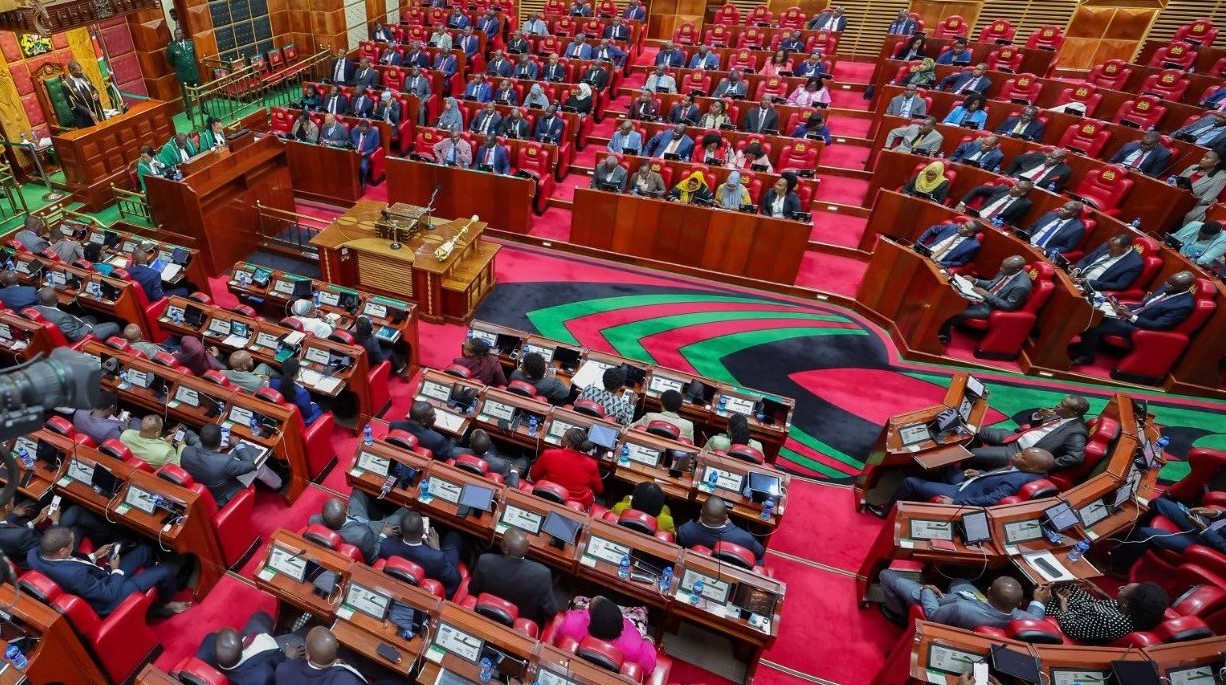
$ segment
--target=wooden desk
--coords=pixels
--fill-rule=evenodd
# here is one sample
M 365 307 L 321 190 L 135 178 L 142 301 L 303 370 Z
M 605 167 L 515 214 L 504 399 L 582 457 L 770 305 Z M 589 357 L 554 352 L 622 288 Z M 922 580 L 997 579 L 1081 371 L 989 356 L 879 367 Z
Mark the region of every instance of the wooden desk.
M 1017 73 L 1026 73 L 1042 75 L 1048 74 L 1056 63 L 1056 52 L 1035 48 L 1026 48 L 1024 40 L 1008 46 L 1024 56 Z M 890 67 L 893 62 L 899 61 L 891 59 L 899 44 L 907 42 L 907 36 L 888 35 L 884 38 L 875 63 L 878 68 L 874 71 L 873 82 L 892 79 L 897 69 Z M 969 40 L 967 47 L 971 53 L 971 64 L 985 63 L 991 52 L 998 50 L 1006 46 Z M 926 42 L 926 53 L 936 57 L 944 47 L 952 45 L 953 38 L 933 38 L 930 34 Z M 1003 82 L 996 79 L 997 84 Z
M 279 600 L 325 621 L 334 616 L 344 596 L 342 591 L 356 562 L 332 550 L 313 544 L 300 536 L 281 528 L 273 533 L 263 559 L 257 570 L 255 580 L 257 588 L 274 596 Z M 337 591 L 330 597 L 324 598 L 315 593 L 313 584 L 309 581 L 300 581 L 273 568 L 270 564 L 279 553 L 313 562 L 327 570 L 338 574 Z
M 53 432 L 45 428 L 41 428 L 31 434 L 14 439 L 5 445 L 13 451 L 18 465 L 19 492 L 22 496 L 36 502 L 42 501 L 60 477 L 66 464 L 65 456 L 74 453 L 76 443 L 71 439 Z M 58 463 L 54 465 L 36 458 L 39 442 L 46 443 L 56 452 Z M 36 460 L 33 467 L 27 468 L 15 450 L 23 449 Z M 0 477 L 0 482 L 7 482 L 7 478 Z
M 513 488 L 507 488 L 502 491 L 503 500 L 495 530 L 498 540 L 512 527 L 522 530 L 527 536 L 531 546 L 529 554 L 566 573 L 572 573 L 578 558 L 577 549 L 578 536 L 573 544 L 562 540 L 559 546 L 550 534 L 542 530 L 544 520 L 552 514 L 572 521 L 581 536 L 589 521 L 587 516 L 563 505 Z
M 41 354 L 49 353 L 53 348 L 50 331 L 43 325 L 29 320 L 10 311 L 0 312 L 0 353 L 6 359 L 18 363 L 26 362 Z
M 917 352 L 941 356 L 945 346 L 937 339 L 942 324 L 953 316 L 961 313 L 971 303 L 957 292 L 933 262 L 887 238 L 881 237 L 871 258 L 856 298 L 859 303 L 885 319 L 892 338 L 906 356 Z
M 152 176 L 146 177 L 147 201 L 167 229 L 195 238 L 201 247 L 203 260 L 211 277 L 228 272 L 232 265 L 258 248 L 262 239 L 258 205 L 286 211 L 294 211 L 293 188 L 285 146 L 273 136 L 255 136 L 256 140 L 237 150 L 225 150 L 207 155 L 193 165 L 190 173 L 180 182 Z
M 735 171 L 739 173 L 743 184 L 749 184 L 755 179 L 760 182 L 763 195 L 782 177 L 778 172 L 771 174 L 744 169 L 737 170 L 730 167 L 712 166 L 704 174 L 710 188 L 715 189 L 727 181 L 728 176 Z M 653 171 L 663 168 L 672 170 L 672 180 L 678 181 L 686 176 L 700 162 L 692 162 L 688 159 L 677 161 L 658 159 L 632 155 L 614 155 L 627 164 L 632 171 L 636 171 L 643 162 L 651 162 Z M 809 188 L 810 197 L 815 197 L 820 183 L 820 179 L 797 177 L 797 189 Z M 597 151 L 595 161 L 598 166 L 608 156 L 612 154 L 604 151 Z M 802 207 L 802 211 L 810 213 L 811 207 Z M 808 141 L 820 145 L 821 141 Z M 777 148 L 772 148 L 772 152 L 777 152 Z
M 494 437 L 533 450 L 539 450 L 541 441 L 544 435 L 544 426 L 553 406 L 491 386 L 486 386 L 482 392 L 473 417 L 474 423 L 483 428 Z M 512 422 L 518 416 L 518 425 L 502 428 L 502 421 Z M 531 422 L 535 418 L 537 422 L 536 430 L 532 431 Z
M 146 339 L 152 338 L 152 327 L 140 305 L 140 296 L 133 290 L 140 287 L 137 283 L 109 277 L 96 272 L 60 262 L 49 262 L 40 256 L 27 252 L 20 252 L 14 255 L 15 269 L 21 283 L 38 288 L 50 284 L 56 289 L 60 307 L 77 306 L 92 313 L 99 314 L 109 320 L 118 320 L 139 324 Z
M 196 242 L 187 236 L 168 236 L 168 232 L 160 230 L 153 231 L 129 223 L 121 223 L 105 228 L 90 222 L 88 230 L 81 238 L 83 243 L 93 243 L 103 245 L 102 261 L 117 260 L 121 258 L 130 262 L 133 251 L 143 243 L 153 243 L 154 253 L 167 264 L 173 263 L 176 251 L 181 251 L 185 257 L 185 262 L 177 275 L 171 279 L 162 278 L 165 285 L 176 286 L 185 282 L 201 284 L 206 283 L 207 273 L 199 256 L 200 250 L 193 246 L 174 242 Z M 114 247 L 105 247 L 106 241 L 113 235 L 119 239 Z
M 750 664 L 746 682 L 752 682 L 752 675 L 763 652 L 775 643 L 780 627 L 780 613 L 786 594 L 786 585 L 777 581 L 691 551 L 684 551 L 676 573 L 673 611 L 675 615 L 731 637 L 736 648 Z M 767 614 L 754 614 L 751 608 L 737 604 L 733 593 L 744 586 L 750 587 L 754 593 L 774 599 Z M 721 582 L 729 585 L 728 601 L 722 603 L 709 597 L 705 587 L 702 597 L 696 597 L 691 588 L 695 573 L 702 578 L 705 585 L 713 591 Z M 765 610 L 763 606 L 752 609 Z
M 290 140 L 284 140 L 294 193 L 306 198 L 342 206 L 350 206 L 363 196 L 363 188 L 360 170 L 361 155 L 355 150 L 345 149 Z
M 738 276 L 790 285 L 795 282 L 812 227 L 805 223 L 635 196 L 578 188 L 574 200 L 570 240 L 574 243 L 636 258 L 676 264 Z
M 474 414 L 480 395 L 484 388 L 480 383 L 460 378 L 432 369 L 426 369 L 423 374 L 417 399 L 426 401 L 435 407 L 436 411 L 449 415 L 456 424 L 454 428 L 444 425 L 442 421 L 436 422 L 434 429 L 461 439 L 465 436 L 475 419 Z M 471 403 L 466 406 L 456 403 L 461 394 L 471 398 Z
M 492 227 L 516 233 L 527 234 L 533 225 L 532 204 L 537 191 L 537 184 L 531 179 L 404 159 L 390 159 L 387 163 L 388 202 L 426 206 L 436 187 L 440 189 L 435 201 L 435 214 L 442 216 L 479 216 L 481 220 Z
M 169 675 L 152 664 L 148 664 L 144 668 L 136 677 L 135 685 L 181 685 L 181 681 L 176 678 Z
M 577 685 L 633 685 L 636 681 L 620 674 L 616 674 L 577 657 L 573 653 L 562 650 L 542 641 L 538 646 L 536 653 L 537 668 L 536 675 L 538 683 L 549 682 L 562 683 L 568 681 Z M 567 679 L 566 681 L 559 680 L 547 681 L 548 676 L 544 673 Z
M 577 575 L 603 586 L 618 588 L 620 592 L 649 607 L 666 608 L 672 597 L 663 597 L 655 583 L 647 584 L 621 579 L 618 574 L 619 564 L 613 557 L 630 556 L 633 567 L 636 562 L 642 562 L 649 571 L 657 574 L 665 566 L 677 566 L 684 551 L 678 546 L 606 521 L 593 519 L 590 523 L 579 546 Z
M 446 670 L 474 682 L 479 680 L 481 654 L 483 649 L 489 646 L 526 663 L 524 682 L 538 641 L 448 601 L 443 608 L 416 682 L 422 685 L 432 685 L 437 681 L 441 670 Z
M 375 593 L 423 612 L 432 618 L 440 614 L 444 605 L 444 600 L 394 577 L 359 563 L 352 563 L 346 585 L 341 592 L 342 601 L 337 608 L 331 630 L 341 644 L 401 676 L 408 677 L 427 645 L 424 635 L 416 635 L 407 640 L 400 636 L 398 627 L 387 616 L 381 620 L 349 604 L 350 593 Z M 377 648 L 385 644 L 400 654 L 400 660 L 394 664 L 377 653 Z
M 7 685 L 54 683 L 65 685 L 96 685 L 107 681 L 101 669 L 94 660 L 89 648 L 82 642 L 68 618 L 53 607 L 43 603 L 26 593 L 16 596 L 12 585 L 6 584 L 0 587 L 0 605 L 5 607 L 5 622 L 11 624 L 6 629 L 27 636 L 33 640 L 33 647 L 28 641 L 21 646 L 29 664 L 21 673 L 9 663 L 0 674 L 0 684 Z M 0 641 L 0 645 L 7 648 L 7 642 Z
M 155 100 L 147 100 L 133 105 L 126 113 L 113 117 L 88 128 L 71 130 L 51 136 L 69 191 L 85 204 L 85 211 L 99 212 L 112 202 L 111 184 L 129 189 L 128 171 L 138 160 L 140 147 L 150 144 L 156 151 L 175 134 L 173 117 L 178 108 L 178 103 Z
M 401 250 L 390 249 L 390 239 L 378 237 L 374 226 L 386 204 L 361 199 L 354 207 L 310 241 L 319 248 L 324 279 L 339 285 L 358 288 L 386 297 L 414 299 L 418 304 L 420 316 L 425 320 L 436 323 L 466 321 L 496 283 L 493 261 L 501 246 L 480 239 L 487 224 L 480 221 L 474 223 L 453 251 L 442 261 L 433 254 L 442 243 L 455 237 L 470 223 L 468 219 L 450 220 L 432 218 L 432 230 L 405 242 Z M 393 159 L 389 165 L 389 179 L 396 164 L 411 164 Z

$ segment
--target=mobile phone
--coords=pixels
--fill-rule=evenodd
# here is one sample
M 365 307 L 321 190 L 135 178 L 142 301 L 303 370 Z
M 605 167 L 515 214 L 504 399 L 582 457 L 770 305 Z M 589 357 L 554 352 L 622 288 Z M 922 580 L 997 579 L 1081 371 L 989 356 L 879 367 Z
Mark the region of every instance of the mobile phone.
M 423 525 L 423 539 L 429 536 L 430 532 L 430 521 L 429 517 L 422 517 Z
M 393 663 L 399 663 L 400 659 L 400 655 L 399 652 L 386 643 L 379 643 L 376 649 L 377 654 Z M 986 679 L 983 683 L 986 685 Z
M 978 661 L 973 664 L 973 679 L 974 685 L 988 685 L 989 667 L 987 663 L 983 661 Z
M 130 412 L 127 410 L 121 411 L 118 418 L 120 422 L 125 423 L 129 422 L 130 416 Z
M 50 505 L 51 510 L 59 510 L 61 503 L 62 498 L 61 495 L 54 495 Z
M 183 428 L 179 428 L 174 434 L 172 440 L 177 443 L 182 442 L 185 436 L 185 432 Z

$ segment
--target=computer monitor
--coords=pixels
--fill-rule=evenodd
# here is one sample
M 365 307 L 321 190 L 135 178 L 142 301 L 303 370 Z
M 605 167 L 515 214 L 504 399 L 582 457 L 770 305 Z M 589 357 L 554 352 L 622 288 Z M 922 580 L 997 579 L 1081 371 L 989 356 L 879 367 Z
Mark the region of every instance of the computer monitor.
M 60 459 L 60 453 L 58 449 L 50 443 L 40 438 L 37 443 L 36 452 L 36 459 L 53 467 L 58 467 Z
M 749 583 L 738 583 L 733 598 L 733 604 L 750 613 L 768 617 L 773 615 L 778 598 L 775 594 Z
M 113 497 L 117 492 L 122 483 L 111 471 L 101 464 L 94 464 L 93 473 L 91 480 L 91 484 L 97 492 L 107 497 Z
M 114 231 L 108 230 L 103 231 L 104 238 L 103 241 L 104 247 L 113 248 L 118 245 L 121 241 L 119 234 Z
M 507 334 L 497 334 L 494 342 L 492 346 L 495 351 L 501 354 L 509 354 L 519 348 L 521 341 L 519 337 Z
M 492 645 L 487 641 L 481 651 L 481 659 L 488 659 L 500 676 L 496 679 L 503 683 L 508 678 L 521 679 L 525 676 L 527 669 L 527 661 L 513 656 L 506 652 Z
M 475 513 L 479 516 L 481 512 L 489 511 L 493 500 L 493 489 L 470 484 L 466 484 L 462 487 L 458 502 L 458 515 L 462 518 Z
M 965 386 L 965 393 L 974 396 L 977 400 L 986 396 L 986 388 L 983 382 L 976 377 L 968 375 Z
M 1161 685 L 1161 680 L 1153 661 L 1130 660 L 1120 660 L 1111 662 L 1111 671 L 1115 685 Z
M 564 369 L 569 371 L 577 368 L 580 362 L 581 354 L 579 350 L 560 346 L 554 349 L 553 360 Z
M 686 450 L 670 448 L 664 451 L 663 458 L 663 466 L 667 468 L 671 477 L 679 477 L 684 473 L 692 473 L 696 466 L 697 454 Z
M 601 447 L 606 450 L 613 449 L 617 441 L 620 431 L 614 427 L 598 423 L 593 423 L 588 428 L 588 438 L 592 443 Z
M 1077 525 L 1080 521 L 1076 513 L 1067 502 L 1058 502 L 1060 503 L 1046 509 L 1043 513 L 1046 525 L 1051 529 L 1057 532 L 1062 532 Z
M 205 313 L 203 309 L 189 304 L 184 308 L 184 319 L 187 324 L 195 328 L 199 327 L 203 324 L 205 317 Z
M 577 521 L 554 512 L 550 512 L 546 517 L 542 526 L 542 531 L 552 537 L 555 546 L 562 547 L 575 543 L 580 530 L 580 525 Z
M 293 287 L 291 295 L 292 299 L 312 299 L 313 295 L 313 285 L 311 281 L 306 279 L 298 279 L 293 282 Z
M 991 540 L 991 529 L 989 523 L 987 511 L 975 511 L 964 514 L 961 522 L 963 543 L 967 545 L 978 544 Z
M 186 249 L 179 247 L 175 247 L 171 252 L 171 260 L 172 262 L 181 266 L 185 266 L 190 258 L 190 253 Z
M 230 322 L 230 335 L 237 337 L 246 339 L 250 337 L 250 328 L 248 323 L 234 320 Z
M 1133 496 L 1139 481 L 1136 479 L 1131 479 L 1123 485 L 1116 489 L 1110 496 L 1110 505 L 1111 509 L 1117 511 L 1123 507 Z
M 1002 645 L 992 644 L 991 649 L 992 670 L 998 675 L 1007 676 L 1028 683 L 1039 684 L 1041 680 L 1039 662 L 1037 658 L 1028 653 L 1012 650 Z
M 781 480 L 777 477 L 765 473 L 750 471 L 748 475 L 748 489 L 751 491 L 753 500 L 757 502 L 765 501 L 767 497 L 779 497 L 781 493 Z
M 342 291 L 339 295 L 337 305 L 347 311 L 352 312 L 357 309 L 360 299 L 356 293 L 346 291 Z
M 269 269 L 262 267 L 256 267 L 251 274 L 252 281 L 262 288 L 266 288 L 268 285 L 271 278 L 271 272 Z

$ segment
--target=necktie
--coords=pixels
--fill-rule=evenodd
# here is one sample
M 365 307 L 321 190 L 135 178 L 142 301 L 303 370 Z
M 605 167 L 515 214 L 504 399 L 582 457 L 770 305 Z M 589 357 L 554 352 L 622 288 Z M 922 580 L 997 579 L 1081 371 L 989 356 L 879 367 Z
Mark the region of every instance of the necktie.
M 482 134 L 488 134 L 490 122 L 491 122 L 492 118 L 491 116 L 486 116 L 482 124 L 481 129 Z
M 904 98 L 903 103 L 902 112 L 901 112 L 903 116 L 910 116 L 912 104 L 914 98 Z
M 359 151 L 363 150 L 363 146 L 365 135 L 364 133 L 360 133 L 358 142 L 357 147 Z
M 1045 228 L 1035 237 L 1034 244 L 1039 247 L 1045 247 L 1047 242 L 1055 235 L 1067 220 L 1061 219 L 1056 219 L 1056 221 L 1050 224 Z
M 1013 133 L 1019 135 L 1025 130 L 1026 124 L 1023 120 L 1019 119 L 1013 130 Z
M 1148 154 L 1148 152 L 1138 150 L 1130 166 L 1135 169 L 1140 169 L 1143 161 Z
M 185 162 L 189 160 L 188 152 L 186 148 L 178 148 L 180 155 L 181 161 Z
M 758 119 L 756 129 L 757 132 L 761 132 L 763 127 L 765 116 L 765 112 L 760 110 L 758 114 Z
M 448 153 L 447 158 L 448 163 L 456 163 L 456 147 L 453 143 Z
M 1136 308 L 1132 310 L 1134 314 L 1138 313 L 1159 302 L 1163 301 L 1169 297 L 1166 293 L 1162 293 L 1143 303 Z
M 344 80 L 344 60 L 337 60 L 336 65 L 334 72 L 334 80 L 339 82 Z
M 1001 276 L 996 283 L 989 288 L 989 292 L 994 294 L 1002 289 L 1008 283 L 1013 279 L 1009 277 Z
M 1020 432 L 1011 434 L 1002 440 L 1002 444 L 1010 444 L 1015 442 L 1022 438 L 1025 434 L 1035 430 L 1040 430 L 1048 427 L 1063 420 L 1059 417 L 1055 417 L 1044 422 L 1039 425 Z

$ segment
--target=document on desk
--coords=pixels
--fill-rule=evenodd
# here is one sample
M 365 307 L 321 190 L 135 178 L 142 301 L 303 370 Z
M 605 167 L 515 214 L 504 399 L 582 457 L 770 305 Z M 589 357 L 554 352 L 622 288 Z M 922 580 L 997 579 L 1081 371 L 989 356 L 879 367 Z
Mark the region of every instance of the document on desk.
M 245 455 L 249 456 L 255 455 L 254 461 L 256 469 L 238 476 L 235 478 L 245 487 L 250 486 L 255 480 L 261 467 L 265 464 L 271 452 L 268 448 L 245 440 L 240 439 L 235 449 L 242 447 Z
M 605 365 L 592 361 L 587 361 L 582 364 L 578 370 L 572 377 L 572 384 L 581 389 L 593 384 L 601 381 L 604 372 L 607 367 Z
M 435 413 L 435 427 L 440 428 L 445 431 L 457 435 L 461 434 L 465 418 L 459 415 L 443 410 L 437 410 Z
M 1048 550 L 1038 551 L 1039 552 L 1024 553 L 1022 556 L 1025 562 L 1048 582 L 1060 582 L 1077 580 L 1076 576 L 1072 573 Z M 1052 569 L 1056 570 L 1059 574 L 1055 575 L 1036 562 L 1041 560 Z
M 982 297 L 973 291 L 974 283 L 970 280 L 958 274 L 953 274 L 949 280 L 957 292 L 964 297 L 976 301 L 983 301 Z
M 234 335 L 230 335 L 221 342 L 223 347 L 229 347 L 241 349 L 246 347 L 250 339 L 240 336 Z
M 300 368 L 298 379 L 305 384 L 313 387 L 323 380 L 323 376 L 319 373 L 311 369 L 305 368 Z
M 344 379 L 330 375 L 329 377 L 323 377 L 319 382 L 314 385 L 316 389 L 326 394 L 333 394 L 342 384 Z
M 175 263 L 169 264 L 162 270 L 161 275 L 162 280 L 166 282 L 172 282 L 174 278 L 176 278 L 182 270 L 182 266 Z

